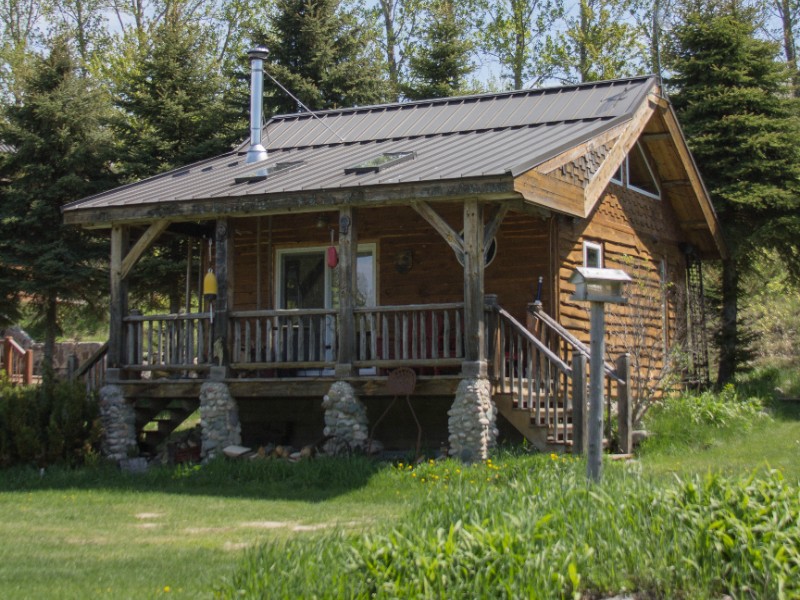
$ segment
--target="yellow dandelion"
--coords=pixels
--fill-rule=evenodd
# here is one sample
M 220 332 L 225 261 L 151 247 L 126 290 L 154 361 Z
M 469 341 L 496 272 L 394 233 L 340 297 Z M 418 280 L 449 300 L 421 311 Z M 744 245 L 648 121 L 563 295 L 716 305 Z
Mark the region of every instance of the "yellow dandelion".
M 558 460 L 558 455 L 554 453 L 551 453 L 550 456 L 551 460 L 555 461 Z
M 164 586 L 163 591 L 166 593 L 170 593 L 171 591 L 171 587 L 167 585 L 168 586 Z

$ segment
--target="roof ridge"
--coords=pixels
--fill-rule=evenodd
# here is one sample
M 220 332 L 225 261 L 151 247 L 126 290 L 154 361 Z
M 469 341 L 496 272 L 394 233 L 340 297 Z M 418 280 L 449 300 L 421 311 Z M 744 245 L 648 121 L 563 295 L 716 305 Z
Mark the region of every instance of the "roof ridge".
M 502 91 L 427 99 L 348 107 L 273 115 L 268 121 L 294 120 L 309 119 L 321 116 L 331 116 L 351 113 L 368 112 L 379 110 L 400 110 L 427 105 L 437 105 L 459 103 L 467 101 L 474 101 L 491 100 L 505 97 L 539 95 L 569 91 L 590 87 L 607 87 L 637 81 L 645 81 L 649 79 L 657 79 L 657 75 L 649 74 L 622 78 L 544 87 Z
M 599 116 L 578 118 L 558 119 L 549 121 L 490 127 L 475 127 L 450 131 L 419 133 L 408 135 L 390 136 L 383 138 L 374 138 L 343 141 L 311 143 L 293 146 L 266 147 L 268 152 L 278 152 L 325 147 L 333 147 L 353 145 L 362 145 L 380 142 L 411 140 L 417 138 L 427 138 L 460 135 L 488 131 L 499 131 L 542 127 L 582 122 L 589 122 L 610 121 L 618 119 L 620 115 L 605 115 Z M 242 150 L 237 151 L 241 154 Z

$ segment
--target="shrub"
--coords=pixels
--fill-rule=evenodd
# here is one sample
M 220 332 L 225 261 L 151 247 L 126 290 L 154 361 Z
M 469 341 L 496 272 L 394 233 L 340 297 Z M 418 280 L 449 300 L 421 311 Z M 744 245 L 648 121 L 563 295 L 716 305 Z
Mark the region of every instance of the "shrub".
M 0 382 L 0 465 L 5 466 L 16 464 L 34 464 L 41 466 L 62 462 L 70 465 L 81 464 L 86 457 L 95 453 L 101 434 L 96 397 L 87 397 L 85 389 L 80 383 L 62 382 L 34 387 L 12 386 L 6 382 Z

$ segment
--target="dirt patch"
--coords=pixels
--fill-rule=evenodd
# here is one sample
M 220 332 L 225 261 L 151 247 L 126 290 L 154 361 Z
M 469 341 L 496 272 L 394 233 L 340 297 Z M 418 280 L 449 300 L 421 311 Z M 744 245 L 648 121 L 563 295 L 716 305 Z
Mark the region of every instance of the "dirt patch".
M 294 523 L 287 522 L 265 521 L 255 521 L 253 522 L 246 522 L 240 523 L 241 527 L 249 528 L 262 529 L 275 529 L 293 527 Z
M 144 512 L 142 513 L 138 513 L 134 515 L 136 519 L 143 520 L 157 519 L 164 516 L 164 513 L 158 513 Z

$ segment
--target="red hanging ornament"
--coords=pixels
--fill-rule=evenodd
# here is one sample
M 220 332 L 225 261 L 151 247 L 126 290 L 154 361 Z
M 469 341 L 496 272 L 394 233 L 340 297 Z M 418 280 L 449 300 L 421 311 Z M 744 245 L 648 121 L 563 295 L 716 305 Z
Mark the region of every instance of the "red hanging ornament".
M 338 265 L 338 255 L 337 250 L 334 244 L 334 231 L 335 230 L 331 229 L 331 246 L 327 250 L 326 254 L 326 258 L 327 266 L 332 269 Z

